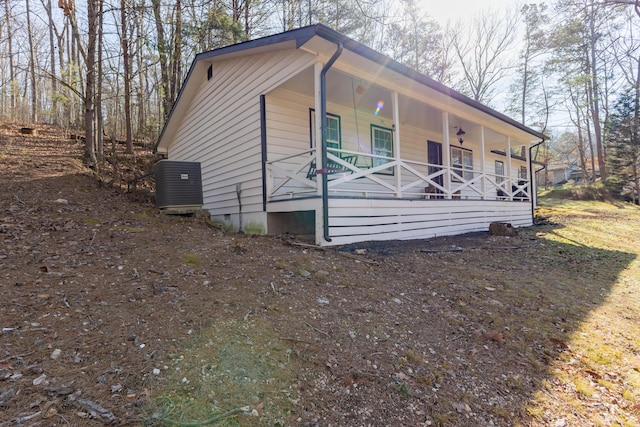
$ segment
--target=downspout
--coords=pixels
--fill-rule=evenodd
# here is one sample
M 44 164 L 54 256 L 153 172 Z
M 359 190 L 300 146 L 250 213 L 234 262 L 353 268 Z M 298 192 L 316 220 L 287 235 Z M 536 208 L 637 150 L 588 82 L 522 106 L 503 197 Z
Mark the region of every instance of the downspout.
M 531 206 L 532 224 L 536 223 L 535 222 L 535 208 L 534 208 L 537 203 L 537 185 L 535 185 L 535 194 L 533 190 L 534 188 L 534 180 L 537 173 L 545 169 L 546 165 L 539 169 L 535 171 L 533 169 L 533 149 L 544 143 L 546 139 L 542 139 L 542 140 L 534 144 L 529 147 L 529 163 L 531 195 Z
M 321 149 L 322 169 L 317 170 L 317 174 L 322 174 L 322 199 L 323 221 L 323 238 L 328 242 L 332 241 L 329 235 L 329 220 L 328 216 L 329 212 L 328 201 L 328 179 L 326 166 L 328 162 L 327 160 L 326 141 L 326 116 L 327 112 L 326 103 L 326 74 L 341 54 L 343 50 L 343 43 L 338 41 L 338 47 L 336 51 L 322 69 L 320 75 L 320 86 L 321 108 L 320 114 L 321 124 Z
M 266 184 L 267 176 L 266 170 L 267 160 L 267 146 L 266 123 L 266 99 L 263 93 L 260 97 L 260 116 L 261 138 L 261 149 L 262 171 L 262 194 L 263 212 L 267 212 L 267 182 Z

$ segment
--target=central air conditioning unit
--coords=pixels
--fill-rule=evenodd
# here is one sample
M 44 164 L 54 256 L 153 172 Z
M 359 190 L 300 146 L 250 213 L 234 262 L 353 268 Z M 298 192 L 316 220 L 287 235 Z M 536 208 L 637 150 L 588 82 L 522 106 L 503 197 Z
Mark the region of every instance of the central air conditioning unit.
M 201 167 L 199 162 L 176 161 L 164 159 L 159 161 L 154 165 L 153 173 L 156 185 L 156 204 L 164 213 L 171 214 L 185 214 L 194 213 L 202 209 L 203 199 L 201 173 Z

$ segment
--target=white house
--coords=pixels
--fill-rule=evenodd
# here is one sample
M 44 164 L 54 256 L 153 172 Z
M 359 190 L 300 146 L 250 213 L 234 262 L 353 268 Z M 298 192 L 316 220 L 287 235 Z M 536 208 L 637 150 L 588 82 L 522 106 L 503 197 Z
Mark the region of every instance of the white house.
M 531 225 L 535 196 L 530 149 L 544 139 L 543 135 L 325 26 L 320 24 L 197 54 L 154 150 L 169 160 L 201 163 L 203 204 L 213 220 L 234 229 L 252 233 L 313 233 L 317 245 L 335 245 L 371 240 L 414 239 L 486 230 L 491 222 L 507 222 L 516 227 Z

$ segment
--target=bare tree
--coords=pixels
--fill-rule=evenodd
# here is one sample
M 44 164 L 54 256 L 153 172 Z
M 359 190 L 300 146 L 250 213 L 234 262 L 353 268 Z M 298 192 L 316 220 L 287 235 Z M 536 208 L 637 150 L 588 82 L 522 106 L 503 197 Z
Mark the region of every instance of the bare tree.
M 103 8 L 104 2 L 100 1 L 99 5 L 98 16 L 97 54 L 97 74 L 96 97 L 95 103 L 96 119 L 96 137 L 97 155 L 100 160 L 103 160 L 104 154 L 104 126 L 103 103 L 103 87 L 104 75 L 103 66 L 104 34 L 103 35 L 104 12 Z
M 439 81 L 446 80 L 451 71 L 452 65 L 442 31 L 438 23 L 430 19 L 427 15 L 420 11 L 419 6 L 415 0 L 403 0 L 401 3 L 403 8 L 399 18 L 387 25 L 384 41 L 385 51 L 394 59 L 414 69 Z
M 145 110 L 150 109 L 148 101 L 146 98 L 146 85 L 147 71 L 144 65 L 144 58 L 143 41 L 145 36 L 143 14 L 145 0 L 141 0 L 140 4 L 135 6 L 133 9 L 135 15 L 134 19 L 135 23 L 135 53 L 138 82 L 137 87 L 137 104 L 138 108 L 137 117 L 137 128 L 136 133 L 139 138 L 146 131 L 146 121 L 147 115 Z
M 126 141 L 126 153 L 133 154 L 131 110 L 131 70 L 129 50 L 129 43 L 127 27 L 128 22 L 126 0 L 121 0 L 121 45 L 123 56 L 123 62 L 124 96 L 124 111 L 125 119 Z
M 533 4 L 527 4 L 522 7 L 521 14 L 523 25 L 523 35 L 515 81 L 512 86 L 512 96 L 510 110 L 514 115 L 518 115 L 521 123 L 531 125 L 533 121 L 537 127 L 545 129 L 549 111 L 548 96 L 544 82 L 544 57 L 547 53 L 547 31 L 548 18 L 546 14 L 546 4 L 543 3 L 539 5 Z
M 26 10 L 27 26 L 29 46 L 29 64 L 31 87 L 31 107 L 30 120 L 35 124 L 38 120 L 38 102 L 36 81 L 37 82 L 36 76 L 35 47 L 35 43 L 33 30 L 31 22 L 30 1 L 26 0 Z
M 585 181 L 589 179 L 587 164 L 588 155 L 587 154 L 587 146 L 583 135 L 584 131 L 582 121 L 583 109 L 580 104 L 582 103 L 578 94 L 570 85 L 569 87 L 569 91 L 571 106 L 567 110 L 573 123 L 576 127 L 577 131 L 577 139 L 574 140 L 576 149 L 578 150 L 579 158 L 579 163 L 582 174 L 582 179 Z M 575 115 L 572 112 L 571 107 L 573 107 Z M 593 165 L 593 156 L 591 156 L 592 163 Z M 592 173 L 596 171 L 592 169 Z
M 7 31 L 7 44 L 9 64 L 9 80 L 10 102 L 10 119 L 14 121 L 15 115 L 15 110 L 16 104 L 15 99 L 16 83 L 15 68 L 13 52 L 13 33 L 11 11 L 9 0 L 4 0 L 5 10 L 5 19 Z
M 151 0 L 156 28 L 157 43 L 161 75 L 161 88 L 160 86 L 163 111 L 163 118 L 166 118 L 170 111 L 173 103 L 170 93 L 168 55 L 168 43 L 165 35 L 164 22 L 162 15 L 160 0 Z
M 51 98 L 52 111 L 51 112 L 51 122 L 54 124 L 59 124 L 58 106 L 57 85 L 56 59 L 55 48 L 55 34 L 54 36 L 55 26 L 52 13 L 52 1 L 48 0 L 45 4 L 45 0 L 40 0 L 47 14 L 48 19 L 49 33 L 50 61 Z
M 174 15 L 174 19 L 175 25 L 173 33 L 173 47 L 171 57 L 171 70 L 169 84 L 169 98 L 172 104 L 176 98 L 180 88 L 182 73 L 182 4 L 181 0 L 176 0 Z
M 86 88 L 84 97 L 85 109 L 85 131 L 86 143 L 85 147 L 89 166 L 95 166 L 97 162 L 95 150 L 95 133 L 94 129 L 95 121 L 95 78 L 96 50 L 98 26 L 98 2 L 101 0 L 88 0 L 87 5 L 88 34 L 87 37 L 86 62 Z
M 510 9 L 500 15 L 493 11 L 486 11 L 474 17 L 470 22 L 464 23 L 460 21 L 454 26 L 449 27 L 448 37 L 456 55 L 463 74 L 463 82 L 460 89 L 475 100 L 482 102 L 489 103 L 493 96 L 496 84 L 503 79 L 512 66 L 508 56 L 515 40 L 518 23 L 518 14 L 516 9 Z

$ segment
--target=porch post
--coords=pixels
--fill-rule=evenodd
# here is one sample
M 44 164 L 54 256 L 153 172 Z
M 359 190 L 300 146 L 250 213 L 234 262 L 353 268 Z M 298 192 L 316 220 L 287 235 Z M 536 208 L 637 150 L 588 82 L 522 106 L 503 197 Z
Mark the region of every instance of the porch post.
M 451 189 L 450 172 L 450 153 L 449 116 L 447 111 L 444 111 L 442 116 L 443 124 L 443 165 L 444 171 L 445 169 L 443 184 L 446 190 L 448 191 Z M 451 194 L 447 194 L 445 197 L 449 199 L 451 198 Z
M 481 126 L 480 130 L 481 130 L 480 140 L 481 148 L 480 171 L 482 176 L 480 181 L 481 183 L 481 199 L 484 200 L 486 199 L 486 193 L 485 195 L 486 187 L 485 183 L 486 179 L 485 167 L 486 169 L 485 160 L 486 160 L 485 155 L 485 127 Z
M 506 188 L 511 195 L 508 200 L 513 200 L 512 187 L 512 167 L 511 160 L 512 162 L 511 155 L 511 138 L 509 135 L 507 138 L 506 156 L 507 158 L 507 173 L 506 171 L 507 179 L 507 186 Z
M 394 91 L 392 94 L 393 114 L 393 126 L 392 124 L 393 131 L 394 157 L 397 164 L 395 168 L 395 193 L 397 198 L 402 198 L 402 189 L 401 168 L 400 164 L 401 160 L 400 141 L 400 129 L 399 106 L 399 97 L 398 92 Z
M 315 114 L 314 129 L 315 139 L 313 142 L 315 150 L 314 157 L 315 155 L 315 162 L 317 169 L 322 168 L 322 151 L 321 147 L 322 123 L 323 118 L 321 116 L 322 105 L 321 100 L 321 72 L 323 67 L 322 63 L 318 62 L 314 64 L 314 102 Z M 322 194 L 322 188 L 320 184 L 321 180 L 316 178 L 316 187 L 318 196 Z
M 525 145 L 525 162 L 527 169 L 527 174 L 525 178 L 528 177 L 533 177 L 533 175 L 531 171 L 532 166 L 532 162 L 530 160 L 530 153 L 529 149 Z M 532 200 L 533 183 L 533 179 L 531 178 L 531 179 L 528 186 L 529 192 L 529 199 Z M 519 178 L 518 183 L 521 182 Z

